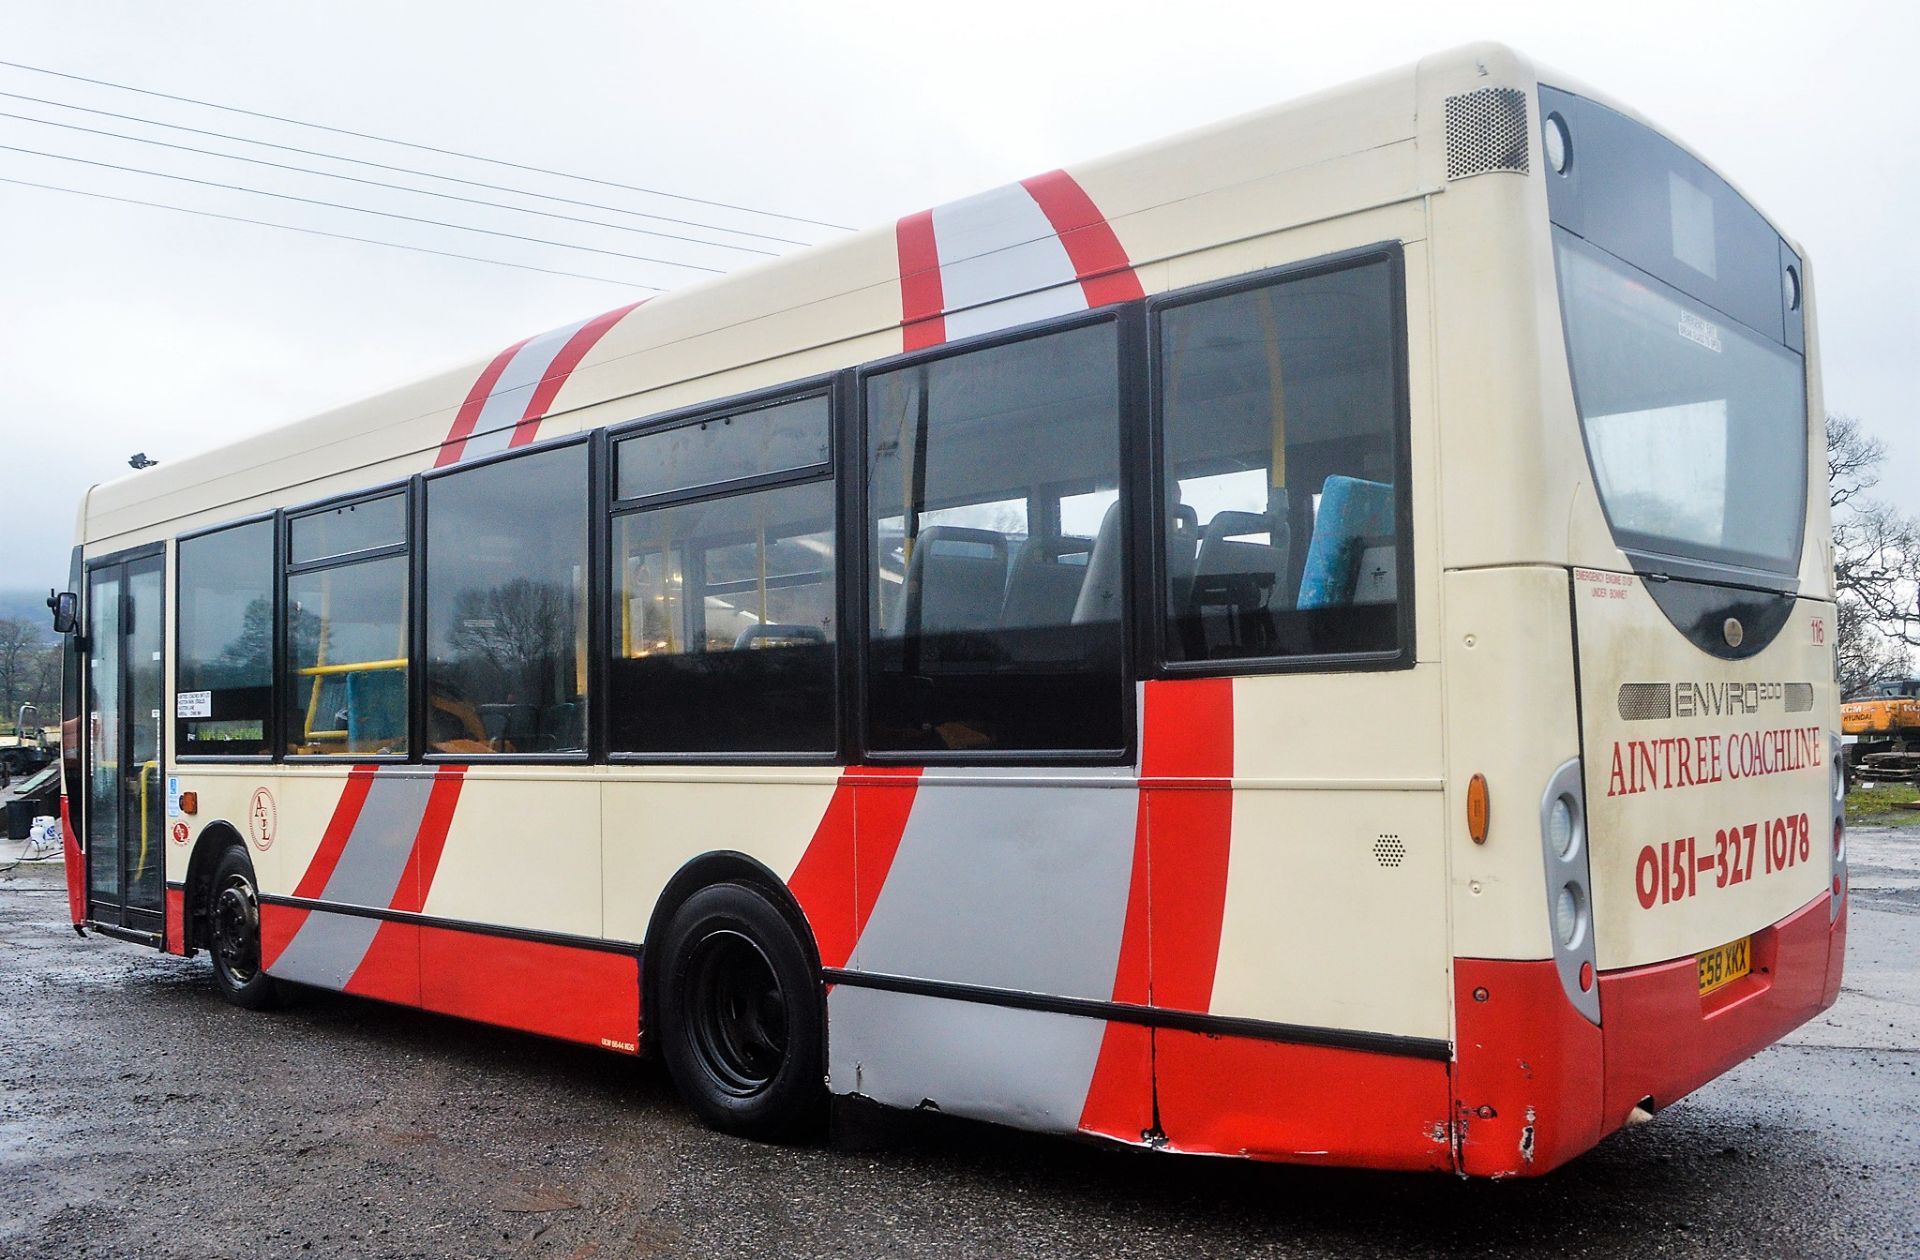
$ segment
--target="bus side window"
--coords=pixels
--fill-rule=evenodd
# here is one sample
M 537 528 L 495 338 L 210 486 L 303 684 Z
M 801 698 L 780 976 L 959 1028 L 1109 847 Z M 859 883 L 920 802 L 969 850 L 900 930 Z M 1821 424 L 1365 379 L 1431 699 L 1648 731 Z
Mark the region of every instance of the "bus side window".
M 177 551 L 179 601 L 176 664 L 177 749 L 184 756 L 261 756 L 269 754 L 273 679 L 274 521 L 260 520 L 180 540 Z
M 587 446 L 575 443 L 432 478 L 427 483 L 426 611 L 427 751 L 457 754 L 580 754 L 586 749 Z
M 283 659 L 285 748 L 288 755 L 401 756 L 408 752 L 408 625 L 409 567 L 406 493 L 392 492 L 342 505 L 318 509 L 288 518 L 288 566 L 285 610 L 285 655 Z
M 1160 366 L 1159 431 L 1166 479 L 1161 529 L 1166 549 L 1166 654 L 1173 662 L 1391 653 L 1398 649 L 1406 525 L 1396 514 L 1400 414 L 1391 274 L 1385 260 L 1373 260 L 1338 270 L 1171 305 L 1157 311 L 1153 336 Z
M 633 435 L 615 445 L 619 496 L 643 496 L 641 505 L 615 516 L 612 546 L 612 641 L 609 706 L 613 754 L 828 754 L 836 748 L 836 682 L 835 492 L 830 475 L 829 402 L 822 394 Z M 767 478 L 794 478 L 767 488 Z
M 910 364 L 867 378 L 865 438 L 869 477 L 867 742 L 874 752 L 977 754 L 1116 750 L 1125 746 L 1121 584 L 1127 546 L 1120 507 L 1118 352 L 1114 325 L 1103 322 Z

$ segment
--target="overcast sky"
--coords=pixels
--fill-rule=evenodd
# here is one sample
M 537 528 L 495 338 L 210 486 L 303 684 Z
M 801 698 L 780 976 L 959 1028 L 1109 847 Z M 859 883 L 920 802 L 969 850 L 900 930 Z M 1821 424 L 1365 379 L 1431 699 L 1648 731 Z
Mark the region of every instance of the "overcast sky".
M 1911 82 L 1920 8 L 1902 3 L 1341 3 L 865 3 L 654 5 L 625 0 L 261 3 L 0 1 L 0 59 L 278 115 L 841 224 L 870 225 L 971 192 L 1398 65 L 1475 38 L 1496 38 L 1626 101 L 1702 152 L 1807 248 L 1816 266 L 1828 409 L 1860 415 L 1893 449 L 1885 481 L 1906 506 L 1920 511 L 1919 234 L 1912 228 L 1920 187 Z M 164 461 L 500 348 L 528 334 L 632 301 L 648 290 L 300 235 L 0 183 L 0 514 L 0 587 L 63 585 L 74 509 L 85 485 L 121 475 L 136 449 Z M 23 154 L 39 150 L 640 254 L 732 267 L 754 255 L 345 184 L 0 117 L 0 175 L 674 288 L 699 271 L 349 213 Z M 35 97 L 781 236 L 821 240 L 830 230 L 483 166 L 0 66 L 0 111 L 404 182 L 421 181 L 19 100 Z M 604 211 L 547 204 L 554 211 L 642 225 Z M 438 184 L 441 190 L 504 201 L 502 194 Z

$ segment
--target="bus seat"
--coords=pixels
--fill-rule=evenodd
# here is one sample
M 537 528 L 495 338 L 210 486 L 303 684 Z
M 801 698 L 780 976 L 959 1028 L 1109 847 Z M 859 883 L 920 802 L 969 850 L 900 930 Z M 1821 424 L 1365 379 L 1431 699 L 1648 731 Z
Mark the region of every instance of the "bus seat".
M 813 644 L 825 642 L 825 633 L 820 627 L 804 624 L 760 623 L 747 626 L 738 634 L 733 645 L 735 650 L 792 646 L 798 643 Z
M 921 530 L 913 545 L 900 598 L 901 617 L 895 622 L 905 634 L 936 634 L 995 628 L 999 619 L 1007 572 L 1007 538 L 996 531 L 957 526 L 930 526 Z
M 1284 585 L 1290 556 L 1290 528 L 1286 521 L 1261 513 L 1225 510 L 1216 512 L 1203 531 L 1195 560 L 1190 601 L 1195 606 L 1232 606 L 1246 609 L 1286 607 Z M 1268 537 L 1270 542 L 1245 541 L 1249 535 Z
M 1094 540 L 1081 536 L 1065 536 L 1053 539 L 1030 537 L 1014 552 L 999 622 L 1003 628 L 1059 626 L 1069 622 L 1087 575 Z
M 1169 589 L 1169 608 L 1175 610 L 1188 607 L 1201 534 L 1196 509 L 1184 503 L 1174 503 L 1168 509 L 1169 527 L 1166 539 L 1166 571 Z
M 1120 525 L 1120 503 L 1117 499 L 1106 511 L 1089 556 L 1085 578 L 1073 608 L 1071 620 L 1074 625 L 1120 620 L 1122 615 L 1123 532 Z
M 1394 536 L 1394 498 L 1392 485 L 1334 474 L 1325 480 L 1306 559 L 1297 604 L 1302 609 L 1342 606 L 1353 603 L 1362 554 L 1371 542 Z

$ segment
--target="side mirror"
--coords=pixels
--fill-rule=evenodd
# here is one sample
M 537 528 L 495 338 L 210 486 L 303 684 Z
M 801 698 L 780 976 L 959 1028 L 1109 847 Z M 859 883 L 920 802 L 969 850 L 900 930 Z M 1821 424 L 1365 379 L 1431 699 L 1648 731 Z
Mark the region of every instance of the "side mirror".
M 64 636 L 74 633 L 78 627 L 78 604 L 77 595 L 72 592 L 50 592 L 46 604 L 52 612 L 53 627 L 56 633 Z

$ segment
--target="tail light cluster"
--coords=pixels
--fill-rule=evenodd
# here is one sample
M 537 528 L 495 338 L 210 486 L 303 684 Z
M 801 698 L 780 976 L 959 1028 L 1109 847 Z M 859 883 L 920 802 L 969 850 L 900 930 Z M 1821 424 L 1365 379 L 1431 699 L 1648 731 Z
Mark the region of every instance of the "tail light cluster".
M 1845 812 L 1846 778 L 1844 764 L 1845 748 L 1838 733 L 1829 733 L 1832 835 L 1830 899 L 1830 923 L 1837 921 L 1844 899 L 1848 881 Z
M 1581 761 L 1576 757 L 1562 765 L 1551 777 L 1541 800 L 1541 832 L 1554 959 L 1562 987 L 1573 1006 L 1593 1024 L 1600 1024 L 1587 826 Z

